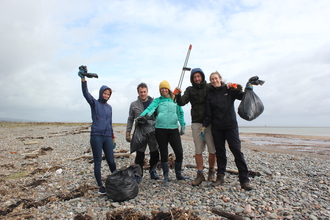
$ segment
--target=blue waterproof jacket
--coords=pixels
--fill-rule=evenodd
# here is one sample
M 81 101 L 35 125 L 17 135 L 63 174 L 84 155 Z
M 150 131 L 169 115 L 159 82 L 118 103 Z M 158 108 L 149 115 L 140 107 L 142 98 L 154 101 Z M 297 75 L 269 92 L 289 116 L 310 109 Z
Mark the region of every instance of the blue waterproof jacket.
M 179 122 L 181 126 L 185 126 L 186 124 L 184 120 L 184 112 L 181 106 L 177 105 L 170 97 L 166 97 L 162 96 L 157 98 L 148 106 L 148 108 L 143 111 L 140 116 L 146 115 L 151 116 L 156 110 L 156 121 L 155 128 L 166 129 L 176 129 L 180 126 L 178 126 L 178 122 Z
M 114 138 L 113 130 L 112 125 L 112 108 L 107 102 L 107 100 L 103 99 L 103 94 L 104 90 L 109 89 L 111 89 L 109 87 L 104 85 L 100 88 L 99 93 L 99 98 L 97 101 L 88 91 L 87 84 L 86 80 L 85 82 L 82 82 L 82 89 L 83 95 L 89 104 L 91 108 L 92 125 L 91 130 L 91 135 L 109 136 L 110 137 Z

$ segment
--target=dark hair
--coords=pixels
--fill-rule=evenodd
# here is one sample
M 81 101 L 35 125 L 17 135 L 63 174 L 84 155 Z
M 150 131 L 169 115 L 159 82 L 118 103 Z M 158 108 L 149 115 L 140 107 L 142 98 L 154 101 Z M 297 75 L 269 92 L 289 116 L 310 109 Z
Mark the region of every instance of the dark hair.
M 140 83 L 137 87 L 137 92 L 139 92 L 139 88 L 147 88 L 148 91 L 148 88 L 147 84 L 142 82 L 143 83 Z

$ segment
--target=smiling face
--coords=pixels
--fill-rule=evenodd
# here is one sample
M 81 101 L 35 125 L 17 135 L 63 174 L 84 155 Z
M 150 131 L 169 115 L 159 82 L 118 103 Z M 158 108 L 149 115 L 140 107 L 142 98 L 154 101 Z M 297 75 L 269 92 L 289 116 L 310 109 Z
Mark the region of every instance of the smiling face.
M 140 98 L 143 102 L 147 100 L 148 98 L 148 89 L 145 87 L 139 87 L 138 90 L 138 94 Z
M 165 88 L 161 88 L 160 90 L 160 94 L 163 96 L 167 97 L 169 93 L 169 89 Z
M 203 78 L 200 72 L 196 72 L 193 76 L 193 82 L 197 84 L 200 84 L 202 82 Z
M 111 90 L 108 89 L 104 90 L 104 91 L 102 95 L 103 99 L 105 100 L 109 100 L 111 95 L 110 92 L 110 91 Z
M 221 85 L 221 81 L 222 79 L 219 73 L 217 72 L 213 73 L 210 75 L 210 80 L 211 84 L 215 87 L 220 87 Z

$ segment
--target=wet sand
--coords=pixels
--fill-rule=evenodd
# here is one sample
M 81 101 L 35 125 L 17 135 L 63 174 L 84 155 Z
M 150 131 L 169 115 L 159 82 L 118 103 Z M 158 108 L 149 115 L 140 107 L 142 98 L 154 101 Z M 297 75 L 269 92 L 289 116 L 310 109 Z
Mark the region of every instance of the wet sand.
M 330 136 L 318 136 L 296 135 L 279 134 L 257 133 L 240 133 L 240 137 L 242 144 L 242 148 L 250 149 L 251 150 L 264 152 L 275 153 L 282 153 L 291 154 L 299 156 L 308 155 L 315 158 L 330 159 Z M 182 137 L 183 139 L 192 141 L 191 130 L 187 128 L 187 134 Z

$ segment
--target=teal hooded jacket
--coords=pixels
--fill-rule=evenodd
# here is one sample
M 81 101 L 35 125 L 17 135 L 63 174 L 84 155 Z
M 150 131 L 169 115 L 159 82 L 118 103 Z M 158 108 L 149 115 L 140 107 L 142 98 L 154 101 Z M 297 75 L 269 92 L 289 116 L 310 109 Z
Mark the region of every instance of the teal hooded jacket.
M 155 128 L 164 129 L 176 129 L 180 126 L 178 126 L 178 122 L 179 122 L 181 126 L 185 126 L 186 124 L 184 120 L 184 112 L 181 106 L 177 105 L 170 97 L 166 97 L 162 96 L 157 98 L 142 112 L 140 116 L 148 115 L 149 116 L 156 112 L 156 121 Z

